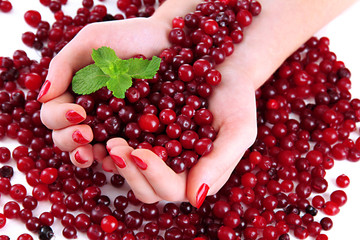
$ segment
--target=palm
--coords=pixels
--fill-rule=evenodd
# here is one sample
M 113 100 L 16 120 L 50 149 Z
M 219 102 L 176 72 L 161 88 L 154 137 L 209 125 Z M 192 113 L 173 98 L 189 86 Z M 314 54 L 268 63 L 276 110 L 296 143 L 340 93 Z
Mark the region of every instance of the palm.
M 163 24 L 161 22 L 149 21 L 149 19 L 135 18 L 117 22 L 110 22 L 95 24 L 87 31 L 91 31 L 93 35 L 97 36 L 92 42 L 94 49 L 103 46 L 108 46 L 114 49 L 117 54 L 122 58 L 128 58 L 138 54 L 142 54 L 148 57 L 159 54 L 157 53 L 167 47 L 169 43 L 165 32 L 159 32 L 159 24 Z M 107 32 L 103 30 L 107 28 Z
M 190 171 L 187 179 L 188 195 L 189 199 L 194 199 L 194 194 L 203 181 L 210 181 L 211 186 L 210 193 L 214 194 L 224 185 L 243 154 L 246 150 L 254 141 L 256 134 L 256 116 L 255 93 L 254 88 L 250 85 L 246 76 L 238 74 L 237 67 L 232 65 L 231 62 L 225 62 L 217 68 L 222 74 L 222 82 L 214 90 L 212 95 L 209 100 L 209 107 L 214 116 L 214 121 L 213 126 L 218 132 L 218 136 L 214 143 L 214 150 L 208 155 L 200 159 L 199 163 Z

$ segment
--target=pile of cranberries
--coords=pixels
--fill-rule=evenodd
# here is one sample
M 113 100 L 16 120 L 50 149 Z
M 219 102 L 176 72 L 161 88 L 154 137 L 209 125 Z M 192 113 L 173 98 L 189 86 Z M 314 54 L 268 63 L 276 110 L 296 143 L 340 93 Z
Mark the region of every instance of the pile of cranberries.
M 125 180 L 119 175 L 106 175 L 95 162 L 90 168 L 76 168 L 70 163 L 69 154 L 54 146 L 51 133 L 40 121 L 40 103 L 36 101 L 39 90 L 46 77 L 50 59 L 88 23 L 150 15 L 155 11 L 155 0 L 117 0 L 117 7 L 125 14 L 109 15 L 104 5 L 94 5 L 93 0 L 84 0 L 75 17 L 66 16 L 60 8 L 68 1 L 40 0 L 43 5 L 48 6 L 55 16 L 56 22 L 51 25 L 42 19 L 38 11 L 30 10 L 24 14 L 25 21 L 37 31 L 22 34 L 23 43 L 42 52 L 40 61 L 31 60 L 23 50 L 16 50 L 12 58 L 0 56 L 0 139 L 8 138 L 17 140 L 21 144 L 12 151 L 5 147 L 0 147 L 0 193 L 13 199 L 1 205 L 0 228 L 5 227 L 7 219 L 22 221 L 30 232 L 38 234 L 40 239 L 51 239 L 54 235 L 52 224 L 63 225 L 62 236 L 68 239 L 76 238 L 79 233 L 86 233 L 88 239 L 120 240 L 139 239 L 213 239 L 228 240 L 239 239 L 290 240 L 290 231 L 296 238 L 304 239 L 310 236 L 317 240 L 328 240 L 323 232 L 332 228 L 332 220 L 327 216 L 316 222 L 315 217 L 319 211 L 329 216 L 336 215 L 348 199 L 344 190 L 327 191 L 326 171 L 334 166 L 336 160 L 346 159 L 355 162 L 360 159 L 360 140 L 352 141 L 348 135 L 356 130 L 356 124 L 360 119 L 360 99 L 350 99 L 350 72 L 329 48 L 328 38 L 312 38 L 291 55 L 264 85 L 256 91 L 258 135 L 254 144 L 243 156 L 227 183 L 217 194 L 208 197 L 198 210 L 186 202 L 180 203 L 145 204 L 136 199 L 132 191 L 111 199 L 104 193 L 106 184 L 114 190 L 122 188 Z M 179 173 L 194 165 L 198 158 L 211 150 L 217 132 L 211 125 L 213 118 L 207 107 L 207 99 L 221 81 L 221 75 L 214 67 L 233 52 L 235 43 L 242 42 L 244 29 L 262 9 L 258 2 L 249 0 L 226 1 L 209 1 L 199 4 L 194 12 L 174 19 L 169 39 L 173 45 L 158 55 L 163 59 L 158 74 L 151 80 L 135 79 L 133 86 L 127 91 L 125 99 L 117 99 L 105 88 L 91 95 L 76 97 L 76 102 L 84 107 L 88 115 L 86 121 L 93 129 L 96 142 L 103 142 L 114 136 L 123 136 L 133 147 L 151 149 Z M 11 182 L 14 172 L 8 161 L 14 161 L 18 171 L 23 173 L 32 189 L 31 193 L 21 184 Z M 49 201 L 51 209 L 37 216 L 33 212 L 41 201 Z M 345 175 L 341 175 L 335 180 L 339 188 L 346 188 L 351 180 Z M 22 240 L 34 239 L 29 233 L 23 233 L 17 239 Z M 0 240 L 10 239 L 1 234 Z

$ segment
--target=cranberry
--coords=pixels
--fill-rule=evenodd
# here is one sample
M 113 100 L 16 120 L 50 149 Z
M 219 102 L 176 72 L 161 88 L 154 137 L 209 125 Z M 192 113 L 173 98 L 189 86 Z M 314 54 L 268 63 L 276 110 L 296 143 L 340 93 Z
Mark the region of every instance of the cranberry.
M 110 233 L 116 230 L 118 226 L 118 222 L 115 217 L 111 216 L 105 216 L 101 221 L 101 227 L 104 232 L 109 233 Z
M 350 184 L 350 180 L 349 177 L 344 174 L 340 175 L 336 178 L 336 184 L 340 187 L 344 188 L 348 186 Z
M 31 10 L 27 11 L 24 15 L 24 16 L 26 23 L 33 27 L 37 27 L 39 24 L 41 20 L 41 16 L 39 12 L 34 10 Z

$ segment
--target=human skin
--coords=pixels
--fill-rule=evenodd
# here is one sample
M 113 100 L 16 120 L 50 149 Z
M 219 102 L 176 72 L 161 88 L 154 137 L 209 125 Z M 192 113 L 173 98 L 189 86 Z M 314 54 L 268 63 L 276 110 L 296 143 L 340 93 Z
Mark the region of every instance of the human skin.
M 256 117 L 255 90 L 263 84 L 288 56 L 317 31 L 355 2 L 355 0 L 325 0 L 309 1 L 299 0 L 285 1 L 281 0 L 261 1 L 262 11 L 260 15 L 254 18 L 250 27 L 245 30 L 243 42 L 236 46 L 233 54 L 223 63 L 217 66 L 222 75 L 222 83 L 214 89 L 209 101 L 209 108 L 214 116 L 213 126 L 218 132 L 213 151 L 209 154 L 200 158 L 199 162 L 188 172 L 180 174 L 173 172 L 162 160 L 149 150 L 131 148 L 124 139 L 116 138 L 109 140 L 106 146 L 99 144 L 93 145 L 75 143 L 71 137 L 76 129 L 90 142 L 93 137 L 90 126 L 74 124 L 66 120 L 65 113 L 72 109 L 85 118 L 86 114 L 83 108 L 73 103 L 73 97 L 66 91 L 75 72 L 81 68 L 91 63 L 91 51 L 102 46 L 108 46 L 114 49 L 120 58 L 128 58 L 139 53 L 149 57 L 159 54 L 162 49 L 171 46 L 166 37 L 171 28 L 171 20 L 177 16 L 183 16 L 194 9 L 201 0 L 167 0 L 149 19 L 133 19 L 92 24 L 85 27 L 51 62 L 47 79 L 50 83 L 49 91 L 38 99 L 43 103 L 41 114 L 42 122 L 53 131 L 53 140 L 58 147 L 71 153 L 71 159 L 76 166 L 87 167 L 95 160 L 102 162 L 104 168 L 124 176 L 137 197 L 142 201 L 149 203 L 161 200 L 176 201 L 188 201 L 195 206 L 201 205 L 201 195 L 210 195 L 216 193 L 225 183 L 246 150 L 253 142 L 256 136 Z M 147 165 L 146 170 L 142 170 L 132 159 L 135 155 Z M 119 156 L 125 163 L 127 167 L 121 168 L 112 161 Z M 75 152 L 86 162 L 80 164 L 75 158 Z

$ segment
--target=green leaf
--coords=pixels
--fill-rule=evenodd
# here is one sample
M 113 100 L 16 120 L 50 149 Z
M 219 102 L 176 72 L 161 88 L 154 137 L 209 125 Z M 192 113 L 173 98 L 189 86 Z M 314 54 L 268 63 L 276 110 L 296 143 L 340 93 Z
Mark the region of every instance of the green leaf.
M 106 82 L 109 80 L 109 76 L 106 75 L 99 67 L 94 64 L 92 64 L 87 66 L 76 72 L 75 76 L 73 77 L 72 84 L 72 90 L 77 94 L 83 95 L 92 93 L 105 86 L 106 86 Z
M 147 79 L 153 78 L 156 73 L 160 67 L 161 59 L 155 56 L 154 56 L 151 61 L 142 59 L 134 58 L 127 60 L 128 62 L 129 60 L 129 67 L 128 74 L 132 77 L 134 78 Z
M 116 55 L 115 51 L 112 49 L 108 47 L 102 47 L 96 50 L 94 49 L 93 48 L 92 57 L 96 65 L 105 73 L 109 75 L 111 75 L 115 73 L 110 68 L 112 63 L 119 59 Z
M 130 75 L 126 74 L 120 74 L 115 77 L 111 77 L 107 83 L 106 84 L 107 88 L 111 91 L 112 91 L 114 96 L 118 98 L 124 98 L 126 90 L 131 87 L 132 83 L 132 79 Z
M 121 74 L 127 74 L 127 73 L 129 69 L 129 61 L 127 60 L 117 59 L 117 60 L 111 63 L 110 62 L 109 69 L 111 73 L 108 75 L 112 76 L 115 76 Z

